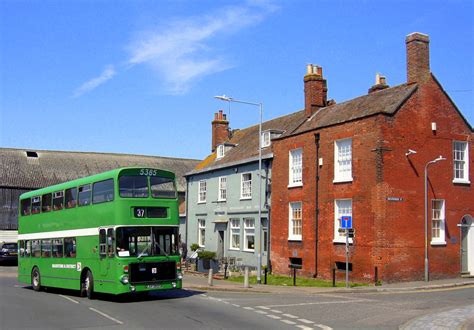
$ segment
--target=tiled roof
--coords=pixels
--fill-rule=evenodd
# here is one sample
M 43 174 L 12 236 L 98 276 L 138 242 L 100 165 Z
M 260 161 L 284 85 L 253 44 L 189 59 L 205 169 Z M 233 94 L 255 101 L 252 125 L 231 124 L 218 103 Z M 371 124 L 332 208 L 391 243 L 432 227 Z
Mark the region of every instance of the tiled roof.
M 417 88 L 417 84 L 403 84 L 401 85 L 371 93 L 342 103 L 333 105 L 320 109 L 311 117 L 293 132 L 285 134 L 285 136 L 299 134 L 308 131 L 338 124 L 366 117 L 377 114 L 394 114 L 400 107 L 412 94 Z
M 172 171 L 177 175 L 178 191 L 186 191 L 184 174 L 194 168 L 199 161 L 197 160 L 162 157 L 122 154 L 52 151 L 0 148 L 0 187 L 12 187 L 30 189 L 35 189 L 68 181 L 121 167 L 138 166 L 158 168 Z M 39 158 L 27 157 L 26 151 L 35 151 Z
M 231 165 L 248 159 L 257 158 L 258 156 L 258 144 L 259 138 L 258 133 L 259 129 L 259 125 L 255 125 L 250 127 L 236 131 L 233 136 L 228 142 L 236 145 L 228 150 L 226 152 L 224 157 L 216 160 L 215 153 L 209 155 L 206 159 L 199 163 L 193 171 L 187 174 L 193 174 Z M 286 132 L 292 132 L 305 118 L 304 110 L 296 112 L 264 122 L 262 125 L 262 132 L 269 130 L 278 130 Z M 262 158 L 272 153 L 271 146 L 262 149 Z

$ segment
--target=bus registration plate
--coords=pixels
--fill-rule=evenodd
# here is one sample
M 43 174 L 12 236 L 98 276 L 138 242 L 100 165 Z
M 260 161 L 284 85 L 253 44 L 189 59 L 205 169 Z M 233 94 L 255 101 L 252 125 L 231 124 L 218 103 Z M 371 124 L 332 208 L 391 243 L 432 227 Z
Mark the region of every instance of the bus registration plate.
M 146 288 L 151 289 L 156 289 L 161 287 L 161 285 L 159 284 L 150 284 L 146 286 Z

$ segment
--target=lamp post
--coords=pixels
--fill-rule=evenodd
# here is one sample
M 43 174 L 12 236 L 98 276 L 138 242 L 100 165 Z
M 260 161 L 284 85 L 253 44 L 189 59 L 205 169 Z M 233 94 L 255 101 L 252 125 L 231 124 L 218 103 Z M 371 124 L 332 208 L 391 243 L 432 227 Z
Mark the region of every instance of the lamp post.
M 261 268 L 262 264 L 261 245 L 261 230 L 262 196 L 262 149 L 262 131 L 263 109 L 263 103 L 250 102 L 246 101 L 239 100 L 223 95 L 221 96 L 215 96 L 215 98 L 223 101 L 258 106 L 260 114 L 258 148 L 259 152 L 258 163 L 258 187 L 259 191 L 258 198 L 258 240 L 256 240 L 257 260 L 257 283 L 260 284 L 261 282 Z
M 424 199 L 425 213 L 425 249 L 424 272 L 424 278 L 425 282 L 428 282 L 429 273 L 428 248 L 428 169 L 429 165 L 436 163 L 439 161 L 446 160 L 446 158 L 445 158 L 440 155 L 435 159 L 426 163 L 424 171 L 424 184 L 425 192 L 424 196 L 425 200 Z

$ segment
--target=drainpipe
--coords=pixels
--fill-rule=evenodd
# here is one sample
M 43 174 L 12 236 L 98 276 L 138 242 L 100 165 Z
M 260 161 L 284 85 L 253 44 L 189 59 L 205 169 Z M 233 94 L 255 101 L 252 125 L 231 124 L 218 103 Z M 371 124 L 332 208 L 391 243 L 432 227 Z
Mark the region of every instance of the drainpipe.
M 319 156 L 320 138 L 320 134 L 315 132 L 314 136 L 315 140 L 316 152 L 316 160 L 315 165 L 316 169 L 315 182 L 315 266 L 314 277 L 316 278 L 318 274 L 318 245 L 319 239 L 318 235 L 319 213 Z
M 271 207 L 269 203 L 268 203 L 270 195 L 269 188 L 269 181 L 270 183 L 269 174 L 269 166 L 270 160 L 266 160 L 268 161 L 265 161 L 265 206 L 267 210 L 267 263 L 266 261 L 267 270 L 271 272 L 271 264 L 270 255 L 271 247 L 270 249 L 271 241 L 270 236 L 271 231 L 270 226 L 271 211 Z
M 186 248 L 190 247 L 189 246 L 188 239 L 188 227 L 189 217 L 188 210 L 189 212 L 188 206 L 189 202 L 188 199 L 189 185 L 189 181 L 187 177 L 186 178 L 186 183 L 185 202 L 185 210 L 186 214 L 185 219 L 185 238 Z

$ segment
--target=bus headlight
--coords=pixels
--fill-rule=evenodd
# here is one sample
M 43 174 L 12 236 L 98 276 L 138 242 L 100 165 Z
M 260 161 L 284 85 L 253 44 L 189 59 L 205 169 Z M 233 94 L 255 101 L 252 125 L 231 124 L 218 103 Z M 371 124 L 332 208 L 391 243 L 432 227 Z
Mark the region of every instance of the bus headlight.
M 183 274 L 181 272 L 177 272 L 177 279 L 181 279 L 180 280 L 183 278 Z
M 172 283 L 173 288 L 177 288 L 175 287 L 177 286 L 175 282 L 172 282 Z
M 122 275 L 120 279 L 120 282 L 123 284 L 127 284 L 129 283 L 129 279 L 128 275 Z

